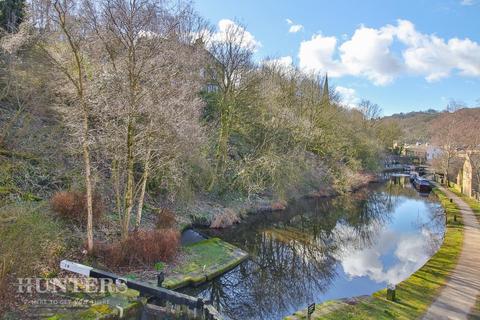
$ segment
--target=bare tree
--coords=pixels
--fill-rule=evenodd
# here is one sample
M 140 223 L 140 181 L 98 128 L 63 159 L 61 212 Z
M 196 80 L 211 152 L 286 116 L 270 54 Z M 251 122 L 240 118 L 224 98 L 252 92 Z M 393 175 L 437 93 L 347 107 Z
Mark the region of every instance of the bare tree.
M 441 149 L 441 153 L 437 155 L 433 161 L 433 165 L 445 175 L 445 182 L 448 186 L 449 180 L 448 175 L 449 175 L 453 161 L 458 154 L 460 147 L 462 147 L 462 133 L 460 127 L 461 120 L 458 112 L 451 113 L 449 112 L 444 112 L 436 119 L 431 123 L 430 128 L 432 135 L 432 143 Z
M 186 146 L 195 147 L 191 144 L 199 141 L 194 138 L 200 136 L 202 131 L 198 122 L 201 103 L 198 93 L 201 88 L 199 65 L 202 61 L 200 52 L 203 48 L 195 46 L 189 36 L 199 21 L 191 17 L 192 12 L 188 6 L 173 12 L 155 1 L 145 0 L 136 1 L 114 0 L 107 0 L 100 3 L 90 4 L 88 12 L 95 31 L 102 43 L 99 53 L 108 63 L 104 68 L 102 79 L 98 85 L 97 105 L 99 118 L 102 123 L 100 134 L 111 168 L 117 209 L 121 217 L 123 239 L 128 236 L 132 212 L 136 204 L 137 208 L 135 223 L 136 229 L 140 226 L 148 179 L 153 168 L 157 170 L 166 166 L 184 153 L 179 150 Z M 141 173 L 139 177 L 137 168 L 141 168 Z
M 84 165 L 84 175 L 86 192 L 87 212 L 87 249 L 90 253 L 93 248 L 93 218 L 92 201 L 93 187 L 91 161 L 89 141 L 90 127 L 90 120 L 92 109 L 88 99 L 89 81 L 88 70 L 93 67 L 88 58 L 88 47 L 91 40 L 90 34 L 85 29 L 85 23 L 80 17 L 79 13 L 82 9 L 80 3 L 75 1 L 54 1 L 52 15 L 49 20 L 54 24 L 53 32 L 44 34 L 43 40 L 39 43 L 41 48 L 54 68 L 59 71 L 69 85 L 64 89 L 64 94 L 73 100 L 73 104 L 79 112 L 79 117 L 69 117 L 70 124 L 80 141 Z
M 253 72 L 252 63 L 252 56 L 255 48 L 253 43 L 248 39 L 245 27 L 237 23 L 231 23 L 215 34 L 209 41 L 209 50 L 214 58 L 209 69 L 210 77 L 219 89 L 220 95 L 218 104 L 220 116 L 219 119 L 219 130 L 216 151 L 216 169 L 217 175 L 223 175 L 227 159 L 228 149 L 228 143 L 230 136 L 233 114 L 241 96 L 249 88 L 249 75 Z
M 382 111 L 381 107 L 379 105 L 372 102 L 370 100 L 362 99 L 358 106 L 359 110 L 363 113 L 364 119 L 372 125 L 374 125 L 379 118 L 381 117 Z
M 453 113 L 461 109 L 466 107 L 466 103 L 460 100 L 452 99 L 450 99 L 445 109 L 445 111 L 452 113 Z

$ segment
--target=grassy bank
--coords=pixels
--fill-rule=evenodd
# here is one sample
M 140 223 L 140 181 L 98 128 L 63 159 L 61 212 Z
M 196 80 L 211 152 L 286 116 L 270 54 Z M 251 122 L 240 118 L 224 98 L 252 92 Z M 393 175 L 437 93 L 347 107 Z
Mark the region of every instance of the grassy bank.
M 18 310 L 23 303 L 22 298 L 27 298 L 17 293 L 15 284 L 17 277 L 53 277 L 57 276 L 59 262 L 66 254 L 79 245 L 67 231 L 65 224 L 54 216 L 50 211 L 46 202 L 21 202 L 21 201 L 0 207 L 0 302 L 0 316 L 7 311 Z M 23 318 L 19 315 L 14 314 L 11 318 Z
M 5 268 L 13 272 L 18 276 L 41 276 L 46 277 L 50 276 L 58 270 L 58 263 L 61 257 L 68 249 L 70 239 L 65 229 L 65 225 L 51 214 L 45 202 L 20 202 L 15 204 L 4 206 L 0 209 L 0 255 Z
M 480 319 L 480 295 L 478 296 L 477 297 L 475 306 L 472 311 L 471 309 L 471 314 L 469 315 L 468 320 L 476 320 Z
M 476 216 L 480 223 L 480 202 L 473 198 L 467 196 L 463 194 L 456 189 L 452 188 L 449 188 L 449 190 L 456 194 L 459 197 L 466 203 L 468 204 Z
M 312 319 L 404 319 L 408 320 L 417 318 L 425 312 L 438 294 L 448 275 L 455 266 L 461 251 L 463 239 L 463 230 L 461 217 L 458 207 L 448 199 L 444 193 L 435 188 L 435 193 L 438 197 L 447 214 L 447 225 L 443 244 L 437 252 L 425 265 L 406 280 L 396 286 L 396 302 L 386 301 L 386 290 L 381 290 L 368 297 L 356 299 L 352 302 L 332 301 L 317 305 Z M 285 319 L 306 319 L 306 314 L 303 310 Z M 454 215 L 458 217 L 454 222 Z
M 454 188 L 449 188 L 449 190 L 456 194 L 459 197 L 470 206 L 470 207 L 476 216 L 480 223 L 480 202 L 474 199 L 463 194 L 456 189 Z M 471 315 L 470 315 L 468 319 L 471 320 L 476 320 L 480 319 L 480 294 L 477 298 L 476 303 Z

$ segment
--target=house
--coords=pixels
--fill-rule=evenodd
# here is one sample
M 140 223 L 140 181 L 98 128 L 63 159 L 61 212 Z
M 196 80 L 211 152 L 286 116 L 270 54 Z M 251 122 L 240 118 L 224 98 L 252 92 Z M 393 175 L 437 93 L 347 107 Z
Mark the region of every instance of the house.
M 427 150 L 428 144 L 424 144 L 416 142 L 418 143 L 414 144 L 404 144 L 403 148 L 402 149 L 402 155 L 412 158 L 416 158 L 420 164 L 422 164 L 426 163 L 428 158 L 428 154 Z
M 478 199 L 480 199 L 480 192 L 479 183 L 480 173 L 479 169 L 480 161 L 480 153 L 465 152 L 462 156 L 463 156 L 463 162 L 461 167 L 458 171 L 457 178 L 457 187 L 464 195 Z

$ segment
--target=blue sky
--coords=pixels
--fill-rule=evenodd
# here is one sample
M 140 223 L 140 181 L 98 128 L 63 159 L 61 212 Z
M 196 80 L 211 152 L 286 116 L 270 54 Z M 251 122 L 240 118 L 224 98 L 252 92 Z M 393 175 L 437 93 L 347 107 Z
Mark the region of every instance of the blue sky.
M 255 0 L 196 0 L 195 4 L 198 11 L 214 25 L 230 20 L 240 22 L 245 26 L 257 48 L 255 55 L 257 60 L 282 58 L 282 63 L 295 65 L 308 72 L 328 72 L 331 82 L 344 97 L 345 103 L 353 106 L 363 97 L 379 104 L 386 115 L 414 110 L 443 109 L 450 99 L 461 100 L 469 106 L 479 105 L 480 91 L 480 0 L 464 0 L 432 1 L 428 0 L 406 1 L 365 0 L 359 1 Z

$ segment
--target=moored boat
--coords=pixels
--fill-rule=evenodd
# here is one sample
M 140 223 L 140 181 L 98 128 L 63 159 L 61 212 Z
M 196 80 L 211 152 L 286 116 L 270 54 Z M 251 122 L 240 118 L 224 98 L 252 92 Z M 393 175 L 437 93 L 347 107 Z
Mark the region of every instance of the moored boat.
M 430 183 L 427 179 L 422 178 L 418 176 L 413 180 L 413 184 L 416 189 L 420 192 L 430 192 L 432 189 L 432 187 Z

